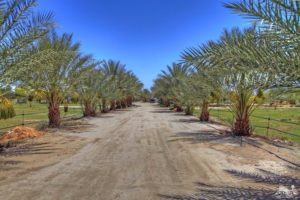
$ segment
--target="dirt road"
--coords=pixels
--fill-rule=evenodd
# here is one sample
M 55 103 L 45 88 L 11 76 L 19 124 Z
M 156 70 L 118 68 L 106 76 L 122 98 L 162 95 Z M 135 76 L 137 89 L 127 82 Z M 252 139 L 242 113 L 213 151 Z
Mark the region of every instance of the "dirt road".
M 271 171 L 281 175 L 298 175 L 297 163 L 300 163 L 299 150 L 296 154 L 295 147 L 288 148 L 276 146 L 255 140 L 245 140 L 251 144 L 245 144 L 241 147 L 238 139 L 221 136 L 216 129 L 224 129 L 224 127 L 210 124 L 200 123 L 193 117 L 188 117 L 178 113 L 173 113 L 164 108 L 148 104 L 138 104 L 137 107 L 122 111 L 118 111 L 90 120 L 90 123 L 94 125 L 90 130 L 75 135 L 93 140 L 74 155 L 63 160 L 54 165 L 43 168 L 8 183 L 0 182 L 0 199 L 15 200 L 51 199 L 60 200 L 74 199 L 83 200 L 89 199 L 112 200 L 135 200 L 175 199 L 177 194 L 197 194 L 197 182 L 206 183 L 205 187 L 212 185 L 218 187 L 226 185 L 239 189 L 243 186 L 251 186 L 254 192 L 259 192 L 258 188 L 262 188 L 262 183 L 256 186 L 252 180 L 242 179 L 233 175 L 234 170 L 242 170 L 250 173 L 260 170 Z M 263 188 L 269 189 L 276 188 L 279 183 L 269 183 Z M 293 185 L 300 186 L 300 180 L 295 177 Z M 282 159 L 283 158 L 294 161 L 290 163 Z M 179 195 L 177 199 L 183 199 Z M 277 153 L 272 155 L 273 151 Z

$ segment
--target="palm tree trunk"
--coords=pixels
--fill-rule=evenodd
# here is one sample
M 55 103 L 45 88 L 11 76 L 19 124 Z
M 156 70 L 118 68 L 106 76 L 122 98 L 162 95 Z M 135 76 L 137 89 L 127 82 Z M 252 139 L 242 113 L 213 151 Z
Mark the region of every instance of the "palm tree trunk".
M 175 112 L 182 112 L 182 110 L 183 110 L 181 106 L 177 105 L 175 105 L 174 108 Z
M 116 103 L 116 107 L 117 109 L 121 109 L 122 107 L 121 102 L 118 100 Z
M 253 109 L 253 105 L 251 102 L 251 96 L 252 92 L 250 91 L 242 90 L 238 92 L 236 96 L 236 102 L 233 104 L 235 113 L 235 120 L 233 129 L 233 133 L 238 136 L 249 136 L 252 134 L 252 130 L 250 124 L 250 115 Z
M 68 108 L 68 102 L 66 100 L 64 103 L 64 112 L 67 113 L 69 109 Z
M 169 107 L 170 105 L 170 103 L 168 99 L 163 98 L 162 101 L 162 102 L 165 107 Z
M 116 103 L 113 99 L 111 102 L 110 109 L 111 110 L 116 110 Z
M 250 136 L 251 134 L 251 129 L 250 125 L 249 114 L 245 113 L 241 116 L 236 116 L 235 123 L 234 122 L 234 127 L 233 131 L 235 135 L 240 136 Z
M 130 108 L 132 106 L 132 102 L 131 97 L 128 97 L 127 100 L 127 104 Z
M 56 90 L 52 90 L 50 93 L 48 109 L 48 115 L 49 123 L 49 127 L 54 128 L 56 128 L 60 126 L 60 111 L 59 107 L 60 103 L 58 91 Z
M 102 106 L 101 111 L 102 113 L 106 113 L 107 111 L 106 99 L 102 99 Z
M 208 101 L 204 100 L 203 100 L 201 113 L 200 117 L 200 121 L 204 121 L 205 122 L 209 121 L 209 113 L 208 109 L 209 105 Z
M 124 98 L 121 102 L 121 107 L 123 108 L 127 108 L 128 107 L 127 104 L 127 100 L 125 99 Z
M 185 110 L 185 114 L 188 115 L 192 115 L 194 110 L 193 106 L 186 106 Z
M 94 117 L 96 114 L 95 110 L 94 110 L 91 102 L 90 101 L 86 101 L 84 104 L 84 113 L 83 113 L 85 117 Z

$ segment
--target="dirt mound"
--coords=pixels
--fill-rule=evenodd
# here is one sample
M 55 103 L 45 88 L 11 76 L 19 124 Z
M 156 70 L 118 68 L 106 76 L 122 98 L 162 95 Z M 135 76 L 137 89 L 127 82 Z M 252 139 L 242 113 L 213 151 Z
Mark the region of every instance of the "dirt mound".
M 4 143 L 10 141 L 14 141 L 21 140 L 29 138 L 33 138 L 42 136 L 44 134 L 41 132 L 36 130 L 36 129 L 28 127 L 16 127 L 12 129 L 12 130 L 0 137 L 0 143 Z

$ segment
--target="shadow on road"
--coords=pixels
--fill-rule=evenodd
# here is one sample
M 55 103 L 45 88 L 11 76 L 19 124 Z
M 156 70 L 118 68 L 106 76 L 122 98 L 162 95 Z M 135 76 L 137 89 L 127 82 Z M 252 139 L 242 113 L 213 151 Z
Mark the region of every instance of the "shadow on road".
M 173 113 L 173 112 L 168 110 L 162 109 L 164 110 L 159 110 L 151 111 L 151 113 Z
M 15 145 L 15 146 L 3 149 L 2 150 L 0 154 L 2 156 L 8 156 L 23 155 L 27 155 L 32 154 L 30 155 L 39 154 L 50 154 L 54 152 L 52 151 L 59 150 L 59 148 L 54 148 L 50 145 L 47 143 L 35 143 L 33 144 L 27 144 Z
M 225 134 L 219 134 L 215 132 L 217 131 L 211 130 L 204 130 L 206 131 L 188 132 L 180 132 L 175 134 L 177 135 L 173 136 L 170 136 L 173 138 L 167 141 L 171 142 L 178 141 L 182 141 L 189 142 L 193 144 L 198 143 L 205 143 L 214 142 L 222 144 L 236 144 L 241 145 L 241 137 L 235 137 L 231 135 Z M 249 138 L 243 138 L 242 144 L 246 140 L 248 144 L 252 144 L 260 147 L 261 143 L 256 140 Z
M 202 131 L 200 132 L 180 132 L 175 134 L 177 135 L 173 136 L 172 137 L 171 135 L 172 139 L 168 140 L 170 142 L 179 141 L 189 142 L 194 144 L 195 143 L 204 143 L 214 141 L 221 141 L 229 137 L 218 134 L 214 134 L 216 133 L 213 131 Z
M 300 194 L 297 190 L 300 186 L 300 179 L 295 177 L 284 176 L 278 175 L 268 171 L 260 170 L 260 173 L 258 174 L 243 172 L 233 170 L 229 170 L 226 172 L 242 180 L 244 179 L 250 180 L 258 184 L 253 187 L 243 187 L 221 186 L 215 186 L 206 184 L 200 182 L 196 183 L 197 188 L 197 192 L 193 194 L 184 195 L 172 194 L 159 194 L 158 196 L 164 199 L 183 200 L 222 199 L 255 199 L 259 200 L 292 199 L 300 199 Z M 261 183 L 272 185 L 274 185 L 273 189 L 263 189 L 259 184 L 263 184 Z M 285 192 L 277 189 L 279 185 L 286 188 Z M 292 189 L 291 185 L 295 185 L 295 189 Z

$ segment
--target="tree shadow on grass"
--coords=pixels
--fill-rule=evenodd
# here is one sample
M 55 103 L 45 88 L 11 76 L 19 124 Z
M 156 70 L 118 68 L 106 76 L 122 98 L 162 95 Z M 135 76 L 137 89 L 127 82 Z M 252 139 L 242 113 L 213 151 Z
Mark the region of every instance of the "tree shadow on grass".
M 232 170 L 227 170 L 228 173 L 240 179 L 245 179 L 253 181 L 255 183 L 273 185 L 275 186 L 274 189 L 264 189 L 259 185 L 252 187 L 243 187 L 221 186 L 215 186 L 206 184 L 200 182 L 196 183 L 197 188 L 197 192 L 193 194 L 187 195 L 177 195 L 159 194 L 158 196 L 163 199 L 184 200 L 191 200 L 224 199 L 252 199 L 263 200 L 294 199 L 300 199 L 300 193 L 295 190 L 291 191 L 291 185 L 294 185 L 298 190 L 300 186 L 300 179 L 295 177 L 284 176 L 278 175 L 268 171 L 260 170 L 260 174 L 251 173 L 243 172 Z M 288 192 L 279 191 L 277 188 L 279 185 L 286 186 Z

